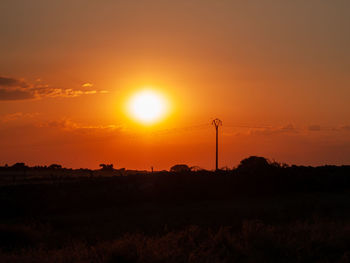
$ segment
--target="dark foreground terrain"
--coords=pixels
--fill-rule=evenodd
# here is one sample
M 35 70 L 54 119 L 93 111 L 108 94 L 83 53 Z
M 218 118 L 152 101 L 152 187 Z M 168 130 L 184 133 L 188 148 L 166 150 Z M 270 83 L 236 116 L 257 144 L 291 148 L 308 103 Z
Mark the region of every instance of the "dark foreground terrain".
M 288 167 L 275 164 L 264 164 L 252 162 L 247 165 L 242 164 L 235 170 L 215 173 L 206 171 L 173 173 L 169 172 L 122 176 L 74 176 L 74 170 L 70 176 L 54 178 L 35 178 L 4 183 L 0 186 L 0 262 L 58 262 L 205 262 L 350 262 L 350 169 L 347 165 L 342 167 L 328 166 L 315 168 L 309 167 Z M 6 169 L 1 173 L 6 177 Z

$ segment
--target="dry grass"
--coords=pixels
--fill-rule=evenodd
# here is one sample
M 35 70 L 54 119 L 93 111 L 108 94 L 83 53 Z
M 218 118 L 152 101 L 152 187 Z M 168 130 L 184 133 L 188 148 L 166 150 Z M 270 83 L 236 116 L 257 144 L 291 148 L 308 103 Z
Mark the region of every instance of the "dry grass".
M 248 262 L 339 262 L 343 263 L 350 262 L 350 223 L 322 221 L 310 223 L 295 222 L 291 224 L 274 226 L 266 225 L 259 221 L 244 221 L 240 230 L 234 230 L 229 227 L 221 227 L 216 230 L 192 226 L 180 231 L 170 232 L 161 236 L 148 236 L 141 234 L 128 234 L 113 241 L 101 242 L 91 246 L 81 242 L 71 242 L 60 248 L 50 249 L 39 246 L 34 248 L 3 252 L 0 253 L 0 262 L 27 263 L 39 262 L 44 263 L 68 263 L 73 262 L 84 263 L 141 262 L 175 262 Z

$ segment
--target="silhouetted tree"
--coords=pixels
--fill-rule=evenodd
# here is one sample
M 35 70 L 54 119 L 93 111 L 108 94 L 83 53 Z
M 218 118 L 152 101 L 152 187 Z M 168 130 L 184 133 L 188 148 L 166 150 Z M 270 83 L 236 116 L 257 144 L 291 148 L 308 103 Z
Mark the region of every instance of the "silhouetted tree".
M 179 164 L 175 165 L 170 168 L 170 172 L 190 172 L 191 170 L 189 166 L 185 164 Z
M 47 168 L 52 169 L 62 169 L 62 166 L 58 164 L 52 164 Z
M 250 157 L 243 159 L 238 166 L 237 169 L 238 172 L 248 174 L 254 174 L 263 172 L 270 168 L 271 166 L 269 162 L 266 158 L 262 157 L 254 156 L 250 156 Z
M 202 171 L 206 170 L 198 166 L 192 166 L 191 165 L 190 170 L 195 172 Z
M 101 167 L 101 170 L 106 171 L 113 171 L 114 170 L 113 165 L 114 164 L 102 164 L 98 165 Z
M 222 167 L 221 166 L 220 170 L 225 171 L 229 171 L 232 169 L 230 167 L 226 166 Z
M 10 167 L 16 170 L 24 170 L 29 167 L 24 164 L 26 163 L 17 163 L 13 165 Z
M 289 166 L 289 165 L 285 163 L 281 163 L 274 161 L 272 162 L 270 162 L 270 164 L 272 167 L 279 168 L 288 168 Z

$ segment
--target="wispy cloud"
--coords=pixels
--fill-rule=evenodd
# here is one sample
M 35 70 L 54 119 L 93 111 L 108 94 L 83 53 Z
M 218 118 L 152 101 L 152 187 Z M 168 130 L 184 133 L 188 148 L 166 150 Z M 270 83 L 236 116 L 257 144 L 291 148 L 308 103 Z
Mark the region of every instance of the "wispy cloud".
M 276 127 L 256 128 L 250 128 L 248 134 L 253 135 L 265 135 L 284 134 L 297 133 L 298 131 L 294 125 L 292 124 L 287 124 L 285 125 L 284 125 Z
M 114 124 L 108 125 L 85 125 L 66 118 L 62 118 L 62 119 L 55 121 L 51 121 L 39 124 L 40 127 L 57 128 L 67 131 L 84 131 L 101 130 L 108 131 L 121 130 L 123 126 L 119 125 L 112 125 Z
M 308 128 L 309 131 L 321 131 L 321 126 L 319 125 L 310 125 Z
M 4 89 L 0 88 L 0 100 L 6 101 L 17 100 L 22 100 L 31 99 L 35 98 L 34 94 L 28 91 L 17 89 Z
M 85 88 L 89 88 L 93 87 L 93 84 L 88 82 L 81 85 L 83 86 L 81 87 Z
M 30 91 L 30 88 L 28 84 L 21 80 L 15 79 L 14 78 L 0 77 L 0 100 L 19 100 L 30 99 L 34 98 L 34 94 Z
M 307 126 L 301 127 L 295 126 L 292 124 L 286 124 L 288 125 L 274 126 L 265 126 L 258 127 L 260 126 L 246 125 L 235 125 L 227 127 L 236 129 L 233 131 L 227 130 L 223 132 L 227 136 L 251 135 L 263 135 L 268 136 L 272 135 L 285 134 L 285 135 L 289 134 L 308 135 L 306 134 L 312 135 L 311 134 L 315 135 L 315 132 L 320 133 L 345 132 L 350 132 L 350 125 L 332 126 L 324 126 L 313 124 Z
M 8 122 L 20 120 L 26 119 L 26 120 L 30 119 L 34 119 L 35 117 L 39 115 L 39 113 L 30 113 L 17 112 L 13 113 L 7 114 L 0 116 L 0 122 L 6 123 Z
M 26 86 L 25 83 L 20 80 L 14 79 L 12 78 L 0 77 L 0 86 L 13 87 L 22 87 Z
M 47 84 L 43 84 L 39 78 L 35 83 L 31 84 L 19 79 L 4 77 L 0 77 L 0 101 L 22 100 L 35 99 L 47 98 L 62 97 L 75 97 L 83 95 L 88 95 L 101 93 L 102 95 L 109 92 L 105 90 L 92 90 L 93 84 L 89 83 L 82 84 L 82 89 L 78 89 L 55 87 Z
M 344 125 L 340 127 L 340 130 L 345 131 L 350 131 L 350 125 Z

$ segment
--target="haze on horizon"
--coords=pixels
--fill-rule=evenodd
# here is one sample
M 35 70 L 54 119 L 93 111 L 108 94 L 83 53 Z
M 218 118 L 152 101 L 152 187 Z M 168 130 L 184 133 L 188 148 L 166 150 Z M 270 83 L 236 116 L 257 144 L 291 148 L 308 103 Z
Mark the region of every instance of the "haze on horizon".
M 215 131 L 209 122 L 216 116 L 224 121 L 220 134 L 220 166 L 236 166 L 241 159 L 251 155 L 258 155 L 290 164 L 320 165 L 325 164 L 350 164 L 350 158 L 350 2 L 345 0 L 278 1 L 274 0 L 222 1 L 199 0 L 195 1 L 151 1 L 43 0 L 1 0 L 0 5 L 0 114 L 0 165 L 22 162 L 31 165 L 46 165 L 58 163 L 66 167 L 98 168 L 99 163 L 114 163 L 116 168 L 123 167 L 131 169 L 167 169 L 178 162 L 210 169 L 214 169 Z M 135 122 L 123 110 L 128 98 L 144 87 L 150 87 L 167 96 L 173 105 L 171 114 L 157 123 L 146 125 Z

